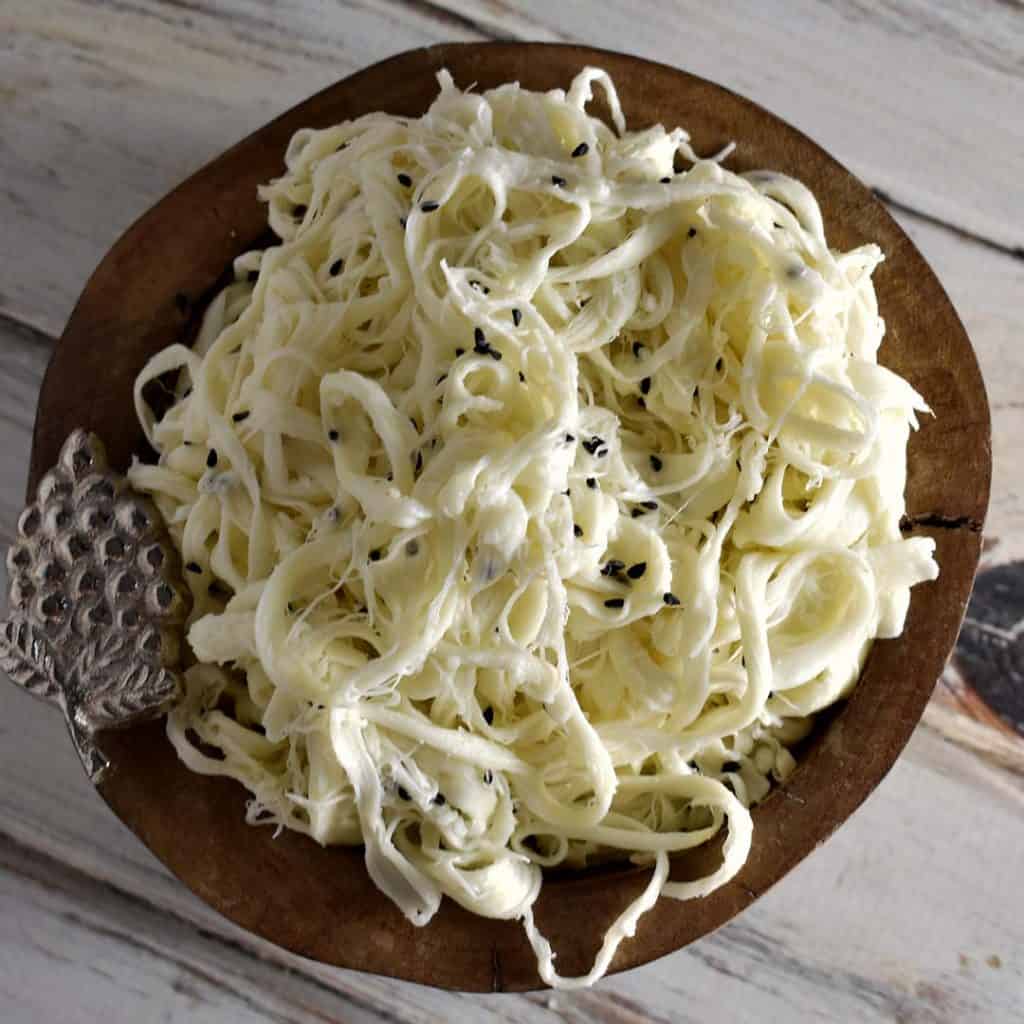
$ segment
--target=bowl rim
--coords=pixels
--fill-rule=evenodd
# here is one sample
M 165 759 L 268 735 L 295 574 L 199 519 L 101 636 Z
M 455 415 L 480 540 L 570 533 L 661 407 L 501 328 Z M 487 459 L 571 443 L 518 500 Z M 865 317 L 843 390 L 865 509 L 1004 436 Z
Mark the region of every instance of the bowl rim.
M 47 367 L 37 408 L 28 490 L 30 496 L 73 426 L 85 426 L 107 440 L 113 466 L 122 468 L 139 445 L 116 400 L 147 356 L 176 338 L 197 315 L 216 278 L 208 272 L 224 252 L 242 253 L 255 239 L 231 218 L 257 201 L 240 190 L 273 155 L 279 165 L 287 140 L 297 127 L 320 126 L 360 113 L 432 97 L 435 71 L 447 66 L 461 85 L 517 78 L 528 88 L 549 87 L 590 63 L 605 67 L 616 81 L 628 122 L 634 129 L 659 119 L 658 112 L 679 109 L 671 123 L 702 126 L 694 143 L 707 151 L 713 135 L 737 124 L 737 142 L 778 156 L 771 166 L 816 182 L 830 236 L 878 237 L 887 253 L 878 297 L 891 326 L 883 349 L 935 404 L 942 436 L 926 427 L 910 442 L 907 531 L 936 538 L 941 581 L 915 588 L 903 640 L 875 642 L 851 698 L 834 713 L 793 776 L 754 809 L 754 850 L 736 879 L 700 901 L 663 900 L 642 918 L 635 938 L 623 943 L 608 973 L 636 966 L 667 954 L 724 924 L 774 884 L 838 828 L 882 780 L 912 732 L 956 639 L 977 566 L 991 474 L 991 434 L 987 401 L 976 359 L 956 312 L 928 264 L 872 192 L 808 137 L 745 97 L 680 69 L 620 53 L 572 44 L 489 42 L 438 44 L 394 55 L 342 79 L 282 114 L 208 163 L 135 221 L 113 246 L 89 279 Z M 231 921 L 289 950 L 327 963 L 461 990 L 529 990 L 542 986 L 519 923 L 477 919 L 448 900 L 426 930 L 410 926 L 363 874 L 362 890 L 351 875 L 362 861 L 359 848 L 323 848 L 295 833 L 273 840 L 268 831 L 222 820 L 227 807 L 242 819 L 239 784 L 193 775 L 179 763 L 157 724 L 102 738 L 112 769 L 99 789 L 111 808 L 186 885 Z M 599 931 L 643 888 L 649 869 L 626 867 L 546 881 L 536 915 L 568 973 L 585 971 L 600 937 L 580 926 L 582 897 Z M 305 921 L 292 907 L 296 869 L 317 881 L 324 908 Z M 673 860 L 673 877 L 684 877 L 714 861 L 713 848 Z M 193 843 L 181 843 L 188 822 L 200 822 Z M 346 942 L 352 920 L 362 929 L 363 942 Z

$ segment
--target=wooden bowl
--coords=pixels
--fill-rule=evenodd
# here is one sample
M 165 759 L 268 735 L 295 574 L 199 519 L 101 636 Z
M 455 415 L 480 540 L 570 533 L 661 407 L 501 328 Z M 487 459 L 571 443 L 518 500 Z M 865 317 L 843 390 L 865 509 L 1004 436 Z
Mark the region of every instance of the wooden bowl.
M 322 127 L 375 110 L 419 116 L 436 94 L 435 72 L 448 67 L 458 84 L 485 89 L 513 79 L 532 89 L 564 88 L 585 64 L 604 66 L 616 81 L 630 128 L 657 123 L 688 128 L 698 152 L 713 152 L 732 139 L 740 145 L 726 164 L 734 169 L 773 168 L 803 180 L 820 199 L 831 244 L 844 250 L 868 241 L 879 242 L 887 258 L 874 279 L 888 329 L 881 360 L 908 379 L 936 411 L 910 443 L 907 529 L 936 537 L 940 580 L 914 589 L 904 637 L 875 644 L 852 698 L 820 721 L 791 779 L 754 810 L 754 845 L 748 862 L 736 880 L 703 900 L 681 903 L 666 898 L 642 918 L 635 938 L 622 944 L 611 970 L 618 972 L 678 949 L 733 918 L 838 828 L 882 779 L 909 737 L 954 644 L 977 564 L 990 480 L 990 421 L 982 379 L 965 331 L 936 277 L 911 242 L 867 188 L 808 138 L 745 98 L 680 70 L 615 53 L 547 44 L 474 43 L 433 46 L 391 58 L 326 89 L 239 143 L 168 195 L 125 233 L 90 278 L 48 367 L 40 398 L 31 460 L 30 495 L 72 427 L 85 426 L 105 438 L 114 467 L 146 449 L 131 403 L 132 381 L 150 355 L 193 332 L 205 300 L 234 257 L 257 244 L 267 231 L 265 209 L 257 200 L 257 185 L 281 173 L 286 142 L 300 126 Z M 447 899 L 430 926 L 416 930 L 370 882 L 360 848 L 322 848 L 303 836 L 245 825 L 243 788 L 231 781 L 192 774 L 178 761 L 159 723 L 101 738 L 113 769 L 99 789 L 111 808 L 186 885 L 232 921 L 290 950 L 331 964 L 464 990 L 528 990 L 541 984 L 521 924 L 476 918 Z M 536 906 L 537 923 L 552 941 L 561 974 L 587 971 L 607 925 L 643 889 L 648 872 L 624 866 L 549 879 Z M 676 858 L 672 877 L 693 877 L 717 859 L 715 849 Z

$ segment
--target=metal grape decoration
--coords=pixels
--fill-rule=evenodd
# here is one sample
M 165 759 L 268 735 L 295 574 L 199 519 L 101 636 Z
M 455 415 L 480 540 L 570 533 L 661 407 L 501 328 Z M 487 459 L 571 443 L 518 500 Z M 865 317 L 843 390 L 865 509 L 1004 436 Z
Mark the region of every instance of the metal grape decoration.
M 179 666 L 183 626 L 191 599 L 182 581 L 180 561 L 155 507 L 108 467 L 102 443 L 95 436 L 76 429 L 65 442 L 58 463 L 39 483 L 35 502 L 27 507 L 19 519 L 18 536 L 6 555 L 10 584 L 8 618 L 0 623 L 0 670 L 28 691 L 61 706 L 83 765 L 93 781 L 99 781 L 108 765 L 96 742 L 96 734 L 105 729 L 124 727 L 159 716 L 169 708 L 180 692 Z

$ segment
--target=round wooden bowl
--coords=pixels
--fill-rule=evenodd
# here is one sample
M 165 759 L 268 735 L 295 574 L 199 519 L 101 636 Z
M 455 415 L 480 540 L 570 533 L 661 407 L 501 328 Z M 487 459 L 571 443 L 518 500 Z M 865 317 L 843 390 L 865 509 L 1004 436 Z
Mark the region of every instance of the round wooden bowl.
M 936 537 L 940 580 L 915 588 L 903 638 L 875 643 L 853 697 L 820 720 L 791 779 L 754 810 L 754 845 L 748 862 L 736 880 L 703 900 L 681 903 L 666 898 L 642 918 L 635 938 L 622 944 L 611 970 L 624 970 L 678 949 L 730 920 L 834 832 L 882 779 L 909 737 L 954 644 L 978 560 L 990 478 L 990 421 L 982 379 L 965 331 L 940 284 L 912 243 L 867 188 L 812 141 L 747 99 L 683 71 L 627 56 L 575 46 L 493 43 L 441 45 L 406 53 L 366 69 L 316 95 L 233 147 L 167 196 L 128 230 L 94 272 L 54 353 L 42 387 L 34 435 L 29 494 L 73 427 L 84 426 L 105 438 L 115 468 L 146 448 L 132 411 L 132 380 L 152 353 L 193 333 L 205 300 L 234 257 L 258 244 L 268 228 L 256 185 L 280 174 L 286 142 L 300 126 L 322 127 L 375 110 L 419 116 L 436 95 L 435 72 L 448 67 L 459 85 L 485 89 L 513 79 L 532 89 L 564 88 L 585 64 L 604 66 L 615 79 L 631 129 L 657 122 L 689 129 L 697 152 L 712 153 L 733 139 L 739 146 L 726 165 L 737 170 L 771 167 L 803 180 L 821 201 L 830 243 L 843 250 L 874 240 L 887 256 L 874 279 L 888 328 L 881 361 L 911 381 L 936 411 L 910 442 L 906 529 Z M 234 782 L 192 774 L 180 764 L 158 723 L 100 738 L 113 769 L 99 789 L 111 808 L 184 883 L 227 918 L 287 949 L 327 963 L 461 990 L 528 990 L 541 984 L 520 923 L 480 919 L 447 900 L 427 928 L 414 928 L 367 878 L 361 848 L 322 848 L 303 836 L 247 826 L 242 815 L 246 793 Z M 557 954 L 561 974 L 587 971 L 607 925 L 645 886 L 647 871 L 625 866 L 554 877 L 545 882 L 535 913 Z M 674 860 L 673 878 L 695 877 L 717 861 L 717 849 L 704 849 Z

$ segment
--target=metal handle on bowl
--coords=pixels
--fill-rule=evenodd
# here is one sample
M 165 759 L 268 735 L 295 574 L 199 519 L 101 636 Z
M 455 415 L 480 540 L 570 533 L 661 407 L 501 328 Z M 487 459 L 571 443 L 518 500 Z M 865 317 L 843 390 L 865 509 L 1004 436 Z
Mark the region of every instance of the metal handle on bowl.
M 156 506 L 131 489 L 123 477 L 109 468 L 103 445 L 97 437 L 78 428 L 64 442 L 58 464 L 41 479 L 35 501 L 20 515 L 17 538 L 8 551 L 9 600 L 8 617 L 0 622 L 0 668 L 14 683 L 60 707 L 86 772 L 97 783 L 109 765 L 96 743 L 96 733 L 156 718 L 168 710 L 181 691 L 179 671 L 184 622 L 191 603 L 179 560 Z

